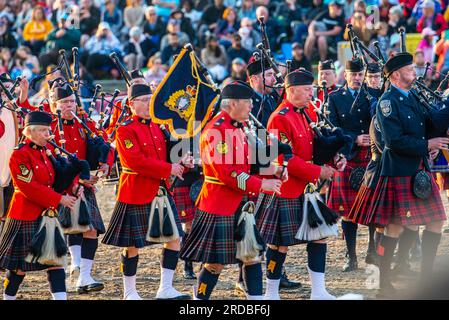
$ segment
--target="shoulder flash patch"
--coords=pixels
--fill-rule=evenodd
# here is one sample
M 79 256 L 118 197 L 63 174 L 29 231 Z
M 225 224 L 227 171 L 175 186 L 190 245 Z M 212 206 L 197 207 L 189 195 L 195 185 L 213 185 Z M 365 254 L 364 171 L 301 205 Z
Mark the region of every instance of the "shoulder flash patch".
M 391 105 L 391 101 L 389 100 L 384 100 L 380 101 L 380 107 L 382 114 L 385 117 L 389 117 L 387 116 L 391 115 L 392 109 Z
M 220 125 L 224 122 L 225 118 L 223 117 L 219 118 L 214 124 L 215 126 L 219 126 Z
M 289 109 L 290 108 L 286 107 L 282 109 L 279 111 L 279 114 L 284 115 L 288 113 Z
M 26 143 L 21 143 L 19 144 L 13 149 L 18 150 L 20 149 L 26 145 Z

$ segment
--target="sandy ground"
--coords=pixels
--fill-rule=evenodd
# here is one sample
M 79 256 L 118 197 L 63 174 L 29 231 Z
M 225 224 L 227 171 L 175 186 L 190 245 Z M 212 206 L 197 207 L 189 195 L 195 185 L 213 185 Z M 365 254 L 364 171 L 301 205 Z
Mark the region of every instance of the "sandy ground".
M 365 299 L 375 299 L 376 290 L 370 289 L 369 275 L 372 271 L 367 266 L 364 261 L 367 245 L 368 229 L 360 226 L 357 248 L 359 259 L 359 270 L 351 273 L 342 273 L 341 269 L 344 262 L 345 248 L 345 242 L 340 238 L 329 240 L 328 249 L 326 283 L 330 293 L 339 296 L 349 293 L 362 294 Z M 122 280 L 119 268 L 119 259 L 120 249 L 100 244 L 97 253 L 93 274 L 96 279 L 104 282 L 105 286 L 103 291 L 86 295 L 79 295 L 73 292 L 69 292 L 69 299 L 85 300 L 122 299 Z M 160 271 L 159 264 L 161 245 L 141 249 L 140 256 L 137 283 L 138 290 L 141 296 L 146 299 L 153 299 L 158 288 Z M 281 290 L 281 298 L 291 300 L 308 299 L 310 295 L 310 284 L 307 272 L 307 254 L 304 245 L 291 247 L 286 260 L 286 269 L 291 280 L 299 281 L 303 284 L 302 288 L 294 290 Z M 18 294 L 18 299 L 51 299 L 45 272 L 35 272 L 27 275 Z M 245 299 L 242 295 L 234 290 L 235 282 L 238 277 L 238 270 L 236 266 L 226 266 L 212 295 L 212 299 Z M 99 205 L 107 227 L 115 202 L 113 187 L 105 186 L 97 194 Z M 182 276 L 183 262 L 179 262 L 174 285 L 180 291 L 191 293 L 195 280 L 185 280 Z M 443 234 L 443 239 L 440 246 L 436 264 L 436 271 L 443 269 L 443 262 L 449 258 L 449 234 Z M 406 288 L 412 282 L 402 279 L 394 283 L 399 288 Z M 446 196 L 442 194 L 447 213 L 449 205 Z M 419 263 L 414 262 L 413 266 L 415 270 L 419 270 Z M 199 270 L 199 264 L 195 264 L 195 271 Z

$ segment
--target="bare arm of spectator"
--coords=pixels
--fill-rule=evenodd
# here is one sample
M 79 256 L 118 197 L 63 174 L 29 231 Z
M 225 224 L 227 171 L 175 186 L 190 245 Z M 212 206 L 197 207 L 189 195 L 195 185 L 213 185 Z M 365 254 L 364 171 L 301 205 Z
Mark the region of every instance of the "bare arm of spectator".
M 340 26 L 335 26 L 334 28 L 328 31 L 316 31 L 315 34 L 317 36 L 336 36 L 341 33 L 342 29 L 342 27 Z
M 175 2 L 162 2 L 159 0 L 153 0 L 153 5 L 157 5 L 161 7 L 173 9 L 176 9 L 177 7 L 177 3 Z

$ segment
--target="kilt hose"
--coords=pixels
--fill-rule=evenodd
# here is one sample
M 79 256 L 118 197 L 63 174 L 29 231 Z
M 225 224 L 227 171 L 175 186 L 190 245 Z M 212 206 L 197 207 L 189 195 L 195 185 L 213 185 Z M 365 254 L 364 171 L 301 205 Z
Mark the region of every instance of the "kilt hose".
M 173 198 L 177 208 L 181 222 L 185 223 L 193 220 L 195 211 L 195 205 L 190 196 L 190 186 L 180 186 L 174 188 L 173 194 Z
M 352 169 L 358 167 L 366 168 L 370 160 L 371 155 L 368 147 L 363 147 L 355 158 L 349 161 L 343 172 L 335 172 L 334 178 L 330 184 L 329 191 L 328 204 L 329 208 L 340 214 L 341 216 L 346 217 L 348 214 L 357 196 L 358 190 L 353 190 L 350 185 L 349 179 Z
M 256 217 L 256 224 L 261 236 L 265 243 L 277 246 L 289 246 L 306 243 L 306 241 L 296 239 L 295 237 L 302 223 L 303 211 L 303 196 L 295 199 L 290 199 L 275 197 L 269 208 L 267 208 L 269 202 L 272 196 L 264 193 L 260 193 L 257 205 Z
M 33 221 L 26 221 L 7 218 L 1 235 L 0 236 L 0 269 L 28 271 L 34 271 L 43 270 L 52 266 L 50 266 L 37 263 L 29 263 L 25 261 L 26 256 L 28 255 L 29 249 L 28 249 L 34 235 L 39 229 L 41 218 L 39 218 Z
M 150 242 L 146 240 L 146 236 L 148 230 L 151 202 L 146 204 L 139 205 L 122 203 L 124 202 L 117 201 L 107 230 L 101 242 L 104 244 L 120 247 L 132 247 L 141 248 L 157 243 Z M 175 209 L 173 199 L 169 196 L 170 203 L 171 203 L 178 231 L 181 237 L 184 235 L 177 211 Z
M 439 221 L 446 220 L 446 216 L 437 185 L 432 175 L 432 194 L 426 199 L 422 199 L 415 196 L 412 191 L 412 177 L 391 177 L 381 176 L 377 187 L 373 197 L 374 201 L 372 213 L 372 222 L 376 225 L 385 226 L 389 224 L 408 225 L 423 225 L 435 221 Z
M 8 186 L 4 187 L 3 190 L 3 202 L 4 207 L 3 218 L 5 218 L 7 215 L 8 209 L 14 193 L 14 187 L 12 181 L 12 179 Z M 0 216 L 1 219 L 2 217 L 3 216 Z
M 375 193 L 375 189 L 369 187 L 363 184 L 362 184 L 354 202 L 347 216 L 349 220 L 355 223 L 367 226 L 371 224 L 372 213 L 374 197 Z
M 235 264 L 240 261 L 236 258 L 237 248 L 236 242 L 234 236 L 241 210 L 243 206 L 243 202 L 241 203 L 235 214 L 228 216 L 224 216 L 213 214 L 197 209 L 195 215 L 190 233 L 185 240 L 180 252 L 180 258 L 187 261 L 200 262 L 214 264 Z

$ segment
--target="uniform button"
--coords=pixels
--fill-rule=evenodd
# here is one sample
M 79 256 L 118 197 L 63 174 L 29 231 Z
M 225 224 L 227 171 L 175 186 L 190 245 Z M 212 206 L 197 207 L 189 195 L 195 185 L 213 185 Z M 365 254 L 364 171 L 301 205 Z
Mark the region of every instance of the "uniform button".
M 421 121 L 420 125 L 422 126 L 423 124 Z
M 302 134 L 298 135 L 301 137 L 302 137 Z
M 364 133 L 364 130 L 361 130 L 361 133 Z
M 142 144 L 145 146 L 148 144 L 146 143 Z
M 158 148 L 159 152 L 161 149 L 162 148 Z
M 425 137 L 422 137 L 422 139 L 425 139 Z
M 312 145 L 312 142 L 309 143 Z
M 345 116 L 345 114 L 342 114 L 343 119 Z
M 360 123 L 364 122 L 362 121 L 364 120 L 360 120 Z
M 74 141 L 77 141 L 77 138 L 74 138 Z
M 52 176 L 52 173 L 50 173 L 50 176 Z
M 408 120 L 409 119 L 412 117 L 408 116 Z
M 78 153 L 78 150 L 74 151 L 77 153 Z
M 359 112 L 362 110 L 358 109 L 358 113 Z

